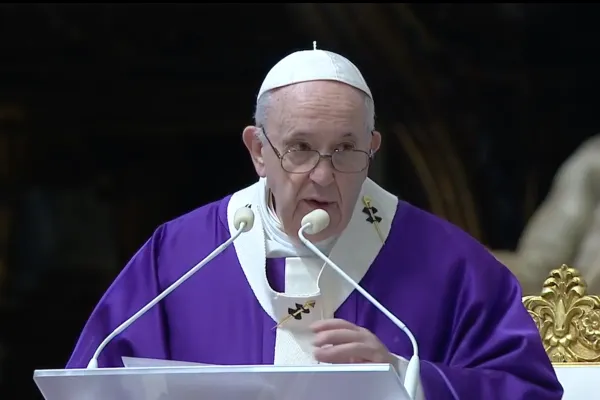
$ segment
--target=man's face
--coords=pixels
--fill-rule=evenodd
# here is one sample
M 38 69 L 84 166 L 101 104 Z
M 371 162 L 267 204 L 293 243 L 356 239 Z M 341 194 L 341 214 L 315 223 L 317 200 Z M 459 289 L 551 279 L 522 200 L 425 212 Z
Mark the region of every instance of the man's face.
M 378 131 L 372 134 L 368 129 L 364 94 L 345 84 L 329 81 L 317 81 L 297 84 L 283 88 L 272 94 L 270 107 L 264 132 L 281 156 L 292 150 L 314 150 L 327 155 L 340 151 L 355 149 L 367 152 L 376 151 L 381 143 Z M 321 208 L 328 212 L 330 219 L 329 227 L 310 240 L 319 241 L 340 233 L 344 230 L 350 219 L 362 185 L 367 176 L 368 169 L 355 173 L 340 172 L 334 169 L 330 158 L 322 158 L 313 170 L 303 173 L 291 173 L 282 168 L 282 162 L 268 143 L 262 144 L 254 137 L 257 127 L 248 127 L 244 132 L 244 140 L 251 152 L 257 173 L 266 179 L 274 198 L 275 210 L 289 236 L 296 237 L 303 217 L 314 209 Z

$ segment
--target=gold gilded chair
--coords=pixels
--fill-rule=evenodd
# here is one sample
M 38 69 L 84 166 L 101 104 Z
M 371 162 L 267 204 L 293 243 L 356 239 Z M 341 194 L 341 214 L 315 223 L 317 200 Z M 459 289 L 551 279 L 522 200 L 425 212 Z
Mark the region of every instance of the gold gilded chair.
M 537 325 L 547 354 L 555 366 L 564 366 L 575 363 L 600 363 L 600 296 L 587 294 L 586 284 L 577 269 L 563 265 L 559 268 L 551 271 L 544 283 L 541 294 L 537 296 L 527 296 L 523 298 L 523 303 Z

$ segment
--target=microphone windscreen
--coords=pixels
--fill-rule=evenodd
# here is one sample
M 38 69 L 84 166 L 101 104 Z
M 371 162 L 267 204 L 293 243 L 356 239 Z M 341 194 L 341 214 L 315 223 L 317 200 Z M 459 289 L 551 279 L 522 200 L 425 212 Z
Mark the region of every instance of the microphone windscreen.
M 301 226 L 305 226 L 307 224 L 311 224 L 306 230 L 307 233 L 312 235 L 317 234 L 327 228 L 330 222 L 330 218 L 328 214 L 325 210 L 321 209 L 316 209 L 304 216 L 301 222 Z
M 233 224 L 236 230 L 239 230 L 242 224 L 242 223 L 246 223 L 245 224 L 242 231 L 247 232 L 252 229 L 255 217 L 254 213 L 251 208 L 247 207 L 242 207 L 237 210 L 234 215 L 234 219 Z

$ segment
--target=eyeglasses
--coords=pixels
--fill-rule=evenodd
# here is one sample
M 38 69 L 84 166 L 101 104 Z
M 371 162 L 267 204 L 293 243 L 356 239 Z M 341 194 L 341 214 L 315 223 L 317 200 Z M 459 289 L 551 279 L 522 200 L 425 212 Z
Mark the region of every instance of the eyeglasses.
M 264 128 L 261 128 L 267 141 L 278 158 L 280 159 L 282 168 L 287 172 L 296 174 L 309 173 L 318 165 L 321 159 L 325 158 L 330 160 L 332 166 L 336 171 L 344 173 L 358 173 L 364 171 L 369 165 L 373 155 L 365 151 L 352 149 L 353 150 L 337 150 L 330 154 L 322 154 L 316 150 L 289 150 L 282 154 L 277 150 L 268 137 Z

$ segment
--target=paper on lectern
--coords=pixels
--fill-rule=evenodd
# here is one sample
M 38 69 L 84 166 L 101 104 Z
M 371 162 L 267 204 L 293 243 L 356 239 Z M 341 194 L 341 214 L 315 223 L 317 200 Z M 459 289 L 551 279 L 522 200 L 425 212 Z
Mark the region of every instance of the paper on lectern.
M 195 362 L 178 361 L 158 359 L 145 358 L 131 357 L 122 357 L 122 361 L 125 368 L 133 368 L 156 367 L 170 367 L 193 366 L 214 366 L 213 364 L 193 363 Z

